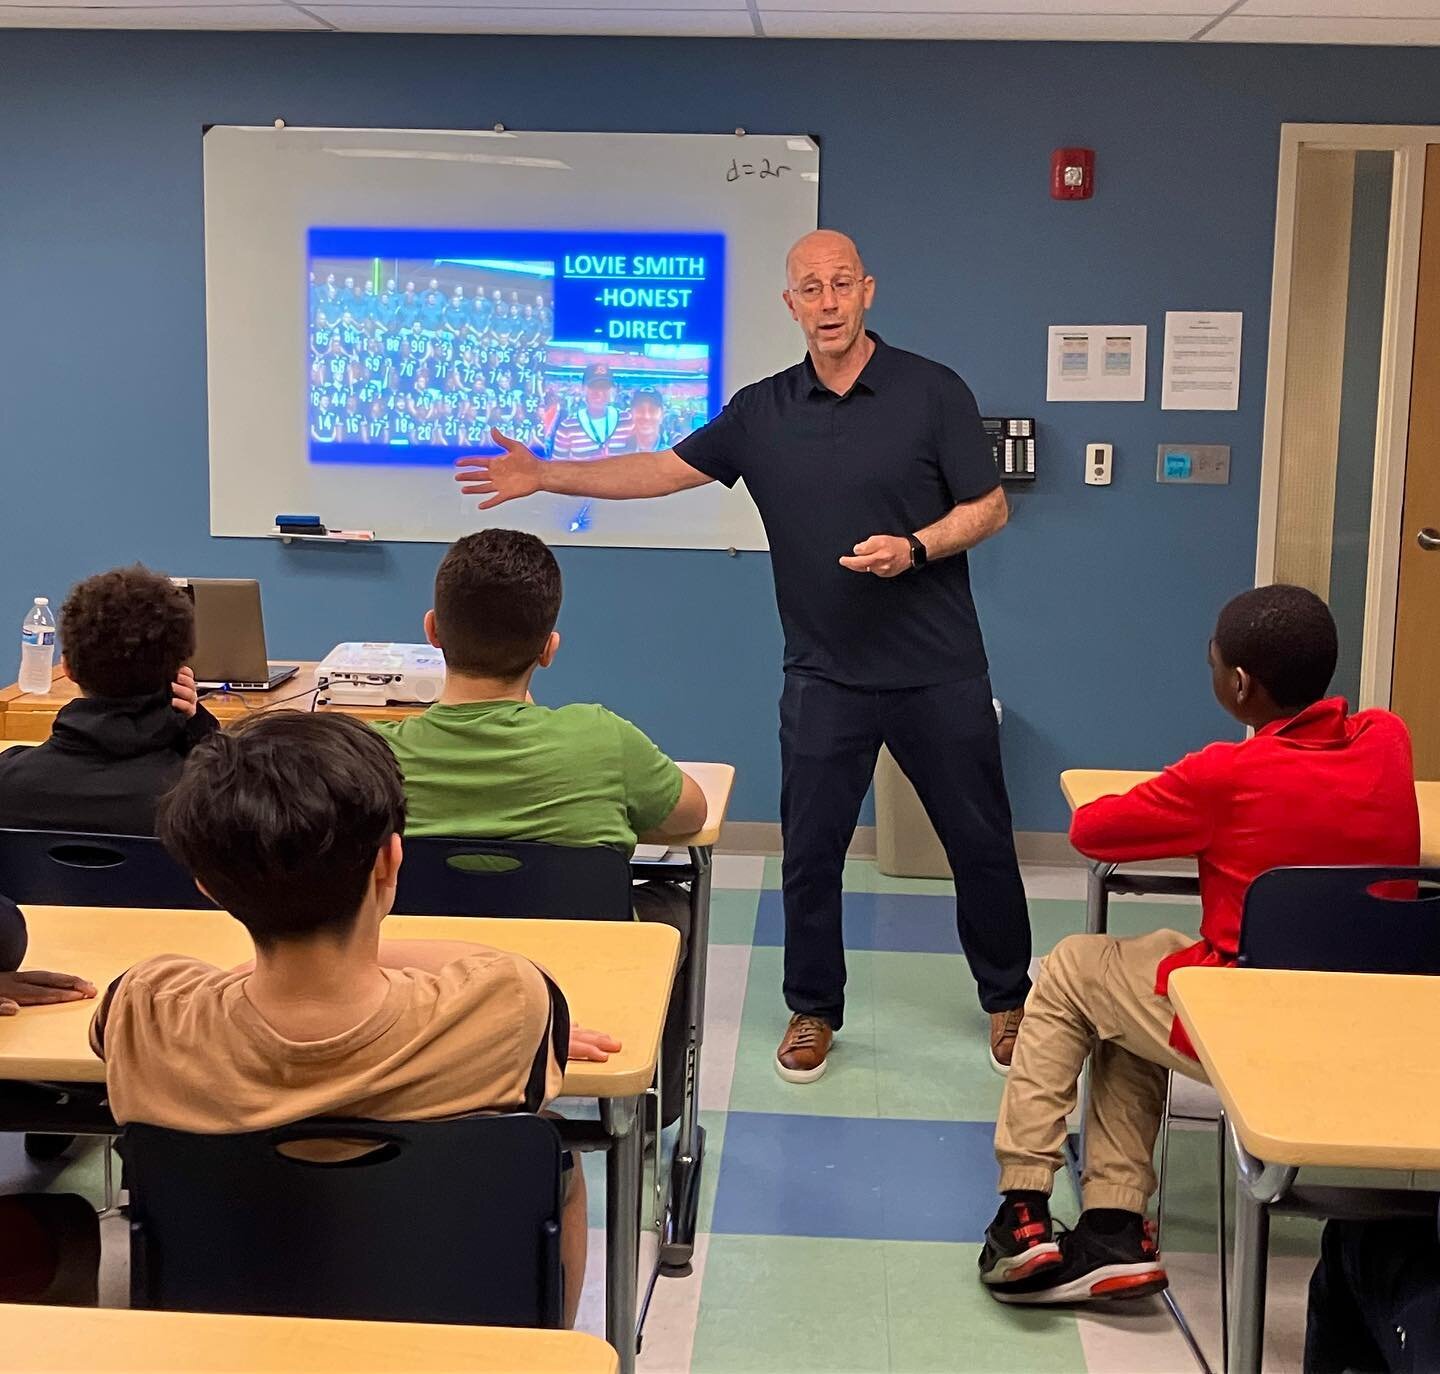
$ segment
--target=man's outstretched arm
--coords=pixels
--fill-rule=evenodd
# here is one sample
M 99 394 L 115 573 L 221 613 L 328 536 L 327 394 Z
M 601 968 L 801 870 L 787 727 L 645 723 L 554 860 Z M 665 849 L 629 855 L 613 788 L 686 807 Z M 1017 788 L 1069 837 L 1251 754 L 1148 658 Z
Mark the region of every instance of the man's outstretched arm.
M 620 500 L 658 497 L 705 484 L 714 479 L 692 467 L 671 450 L 654 453 L 634 453 L 591 461 L 541 460 L 524 445 L 492 429 L 491 439 L 504 450 L 500 455 L 471 454 L 456 460 L 456 479 L 465 495 L 480 495 L 479 509 L 484 510 L 542 491 L 568 495 Z

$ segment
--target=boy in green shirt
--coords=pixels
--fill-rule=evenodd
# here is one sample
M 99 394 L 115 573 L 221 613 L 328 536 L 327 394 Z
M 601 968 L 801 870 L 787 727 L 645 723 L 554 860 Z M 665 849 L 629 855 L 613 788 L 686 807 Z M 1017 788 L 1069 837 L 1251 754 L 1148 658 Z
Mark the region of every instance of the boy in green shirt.
M 528 690 L 535 670 L 552 664 L 561 640 L 555 629 L 562 597 L 561 573 L 552 552 L 539 538 L 517 531 L 490 529 L 466 536 L 452 545 L 437 570 L 433 607 L 425 616 L 425 637 L 446 655 L 446 684 L 439 701 L 420 716 L 376 724 L 401 763 L 407 799 L 407 835 L 527 841 L 576 846 L 609 845 L 630 854 L 640 836 L 662 840 L 691 834 L 703 827 L 707 811 L 702 789 L 631 723 L 598 705 L 574 704 L 552 709 L 534 703 Z M 678 1111 L 684 1066 L 684 986 L 689 918 L 687 894 L 669 883 L 635 887 L 636 910 L 641 919 L 665 921 L 682 934 L 682 964 L 672 996 L 662 1051 L 664 1103 L 667 1122 Z

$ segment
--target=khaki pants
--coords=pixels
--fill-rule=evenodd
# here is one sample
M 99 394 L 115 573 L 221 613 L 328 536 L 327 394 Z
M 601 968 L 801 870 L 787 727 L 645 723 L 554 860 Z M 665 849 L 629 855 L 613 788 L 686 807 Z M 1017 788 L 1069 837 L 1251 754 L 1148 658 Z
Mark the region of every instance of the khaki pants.
M 1000 1189 L 1051 1192 L 1054 1171 L 1062 1166 L 1067 1114 L 1076 1106 L 1078 1083 L 1087 1054 L 1092 1062 L 1082 1193 L 1083 1208 L 1119 1208 L 1143 1214 L 1156 1184 L 1152 1158 L 1165 1098 L 1166 1070 L 1175 1070 L 1204 1083 L 1202 1066 L 1168 1045 L 1174 1012 L 1169 1000 L 1154 993 L 1157 964 L 1169 955 L 1193 943 L 1193 938 L 1168 930 L 1126 939 L 1088 933 L 1065 938 L 1041 963 L 1039 976 L 1029 997 L 997 1123 L 995 1146 L 1001 1169 Z

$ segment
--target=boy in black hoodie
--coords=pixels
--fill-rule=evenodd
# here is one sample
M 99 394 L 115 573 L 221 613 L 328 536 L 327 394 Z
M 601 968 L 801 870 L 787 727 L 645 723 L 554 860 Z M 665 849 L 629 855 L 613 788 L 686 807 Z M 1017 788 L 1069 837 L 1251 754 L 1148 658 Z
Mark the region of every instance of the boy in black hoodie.
M 156 803 L 175 781 L 192 746 L 219 726 L 197 700 L 193 677 L 185 665 L 194 648 L 193 606 L 188 596 L 165 577 L 138 565 L 95 575 L 75 585 L 60 612 L 62 666 L 83 694 L 59 711 L 49 739 L 36 747 L 18 746 L 0 753 L 0 828 L 54 830 L 137 835 L 153 835 Z M 0 972 L 17 970 L 26 948 L 25 925 L 12 901 L 0 894 Z M 57 1000 L 52 991 L 17 978 L 11 991 L 0 993 L 7 1004 Z
M 138 565 L 94 575 L 76 585 L 61 609 L 59 623 L 63 668 L 83 694 L 58 712 L 49 740 L 35 747 L 17 747 L 0 754 L 0 827 L 136 835 L 153 835 L 156 801 L 177 779 L 192 746 L 219 725 L 196 699 L 193 679 L 185 665 L 194 648 L 193 606 L 187 594 L 163 576 Z

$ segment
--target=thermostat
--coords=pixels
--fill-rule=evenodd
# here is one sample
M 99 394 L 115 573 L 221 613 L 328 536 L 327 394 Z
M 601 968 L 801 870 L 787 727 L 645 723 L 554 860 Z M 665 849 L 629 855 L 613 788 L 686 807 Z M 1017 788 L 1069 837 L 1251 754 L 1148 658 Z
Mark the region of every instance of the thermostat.
M 1087 485 L 1109 485 L 1112 477 L 1113 446 L 1107 443 L 1093 443 L 1086 446 L 1084 480 Z

